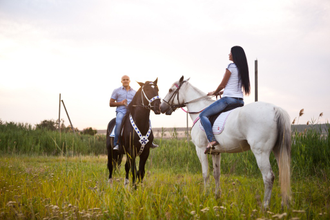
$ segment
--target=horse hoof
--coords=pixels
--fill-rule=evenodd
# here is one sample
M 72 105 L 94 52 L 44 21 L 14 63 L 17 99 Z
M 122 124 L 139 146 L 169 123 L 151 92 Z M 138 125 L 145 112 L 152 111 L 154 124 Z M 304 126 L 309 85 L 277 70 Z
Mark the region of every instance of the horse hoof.
M 111 177 L 109 180 L 108 178 L 108 183 L 112 185 L 113 181 Z

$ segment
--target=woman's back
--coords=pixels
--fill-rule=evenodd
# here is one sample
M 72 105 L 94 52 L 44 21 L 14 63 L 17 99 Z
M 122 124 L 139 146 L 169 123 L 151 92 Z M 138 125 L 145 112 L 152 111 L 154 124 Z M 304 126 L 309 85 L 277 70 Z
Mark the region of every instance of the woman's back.
M 231 73 L 229 80 L 224 89 L 223 97 L 228 97 L 243 98 L 242 86 L 240 77 L 237 66 L 236 67 L 235 63 L 230 63 L 227 68 Z

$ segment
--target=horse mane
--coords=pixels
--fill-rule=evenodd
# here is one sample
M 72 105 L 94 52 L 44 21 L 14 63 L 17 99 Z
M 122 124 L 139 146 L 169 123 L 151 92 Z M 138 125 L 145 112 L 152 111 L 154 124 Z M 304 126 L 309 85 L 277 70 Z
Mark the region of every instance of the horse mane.
M 129 105 L 127 107 L 127 111 L 126 115 L 127 114 L 133 111 L 133 107 L 134 109 L 133 105 L 135 105 L 139 96 L 140 96 L 142 87 L 140 87 L 138 91 L 137 91 Z
M 207 94 L 198 88 L 194 86 L 190 83 L 187 81 L 185 82 L 194 89 L 201 97 L 204 96 L 205 96 L 205 99 L 207 100 L 211 100 L 213 99 L 209 96 L 206 96 Z

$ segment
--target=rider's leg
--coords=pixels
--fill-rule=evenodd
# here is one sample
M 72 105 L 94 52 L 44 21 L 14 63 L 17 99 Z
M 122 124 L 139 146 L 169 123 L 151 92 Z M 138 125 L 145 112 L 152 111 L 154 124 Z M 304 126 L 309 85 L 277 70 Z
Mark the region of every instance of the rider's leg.
M 117 145 L 119 145 L 119 141 L 118 141 L 120 133 L 120 129 L 122 120 L 124 116 L 124 114 L 120 112 L 117 112 L 116 119 L 115 137 L 114 138 L 114 145 L 116 149 L 120 146 Z
M 201 121 L 201 123 L 205 131 L 207 138 L 209 142 L 213 142 L 216 141 L 212 129 L 211 121 L 210 123 L 209 117 L 222 111 L 226 108 L 227 104 L 226 99 L 226 97 L 225 97 L 216 101 L 209 106 L 201 112 L 199 116 Z
M 233 105 L 237 106 L 239 104 L 244 105 L 244 103 L 243 99 L 239 99 L 230 97 L 224 97 L 219 100 L 213 103 L 208 107 L 199 115 L 201 120 L 201 123 L 204 129 L 208 139 L 209 143 L 205 152 L 205 153 L 209 152 L 210 148 L 218 144 L 213 133 L 212 128 L 211 121 L 210 123 L 209 117 L 213 115 L 223 111 L 227 106 Z

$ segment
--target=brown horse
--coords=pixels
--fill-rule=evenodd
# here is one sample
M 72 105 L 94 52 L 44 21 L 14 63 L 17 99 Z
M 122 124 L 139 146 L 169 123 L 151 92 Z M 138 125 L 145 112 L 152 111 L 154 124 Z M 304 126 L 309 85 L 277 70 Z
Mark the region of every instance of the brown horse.
M 137 82 L 141 86 L 128 106 L 127 112 L 122 121 L 120 139 L 120 153 L 125 153 L 127 156 L 127 160 L 125 166 L 126 175 L 125 182 L 124 182 L 126 186 L 129 182 L 129 172 L 131 169 L 132 177 L 132 183 L 135 184 L 136 180 L 136 176 L 141 183 L 145 174 L 145 165 L 148 158 L 153 139 L 153 135 L 149 118 L 150 114 L 150 110 L 153 110 L 155 114 L 160 114 L 160 99 L 158 94 L 159 90 L 157 84 L 158 78 L 154 81 L 146 81 L 145 83 Z M 108 167 L 110 172 L 109 181 L 111 181 L 111 177 L 112 171 L 110 170 L 114 154 L 108 154 Z M 136 169 L 136 157 L 140 156 L 139 166 L 139 170 Z M 107 150 L 112 152 L 112 148 Z

